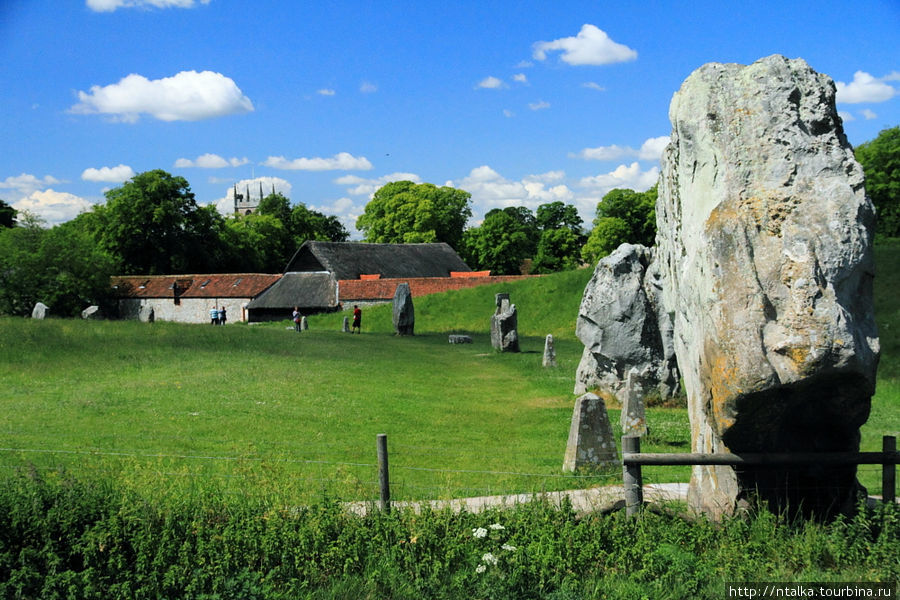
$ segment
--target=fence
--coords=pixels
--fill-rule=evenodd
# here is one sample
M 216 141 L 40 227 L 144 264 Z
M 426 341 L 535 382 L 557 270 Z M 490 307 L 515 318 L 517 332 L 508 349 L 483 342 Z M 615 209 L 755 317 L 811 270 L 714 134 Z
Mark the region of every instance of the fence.
M 636 515 L 643 504 L 641 465 L 667 466 L 684 465 L 759 466 L 776 467 L 811 465 L 841 466 L 867 464 L 882 464 L 882 498 L 884 502 L 894 502 L 896 498 L 896 466 L 900 461 L 900 453 L 896 452 L 896 436 L 883 436 L 882 452 L 789 453 L 747 453 L 739 455 L 727 453 L 640 453 L 640 436 L 622 436 L 623 458 L 623 473 L 626 514 Z

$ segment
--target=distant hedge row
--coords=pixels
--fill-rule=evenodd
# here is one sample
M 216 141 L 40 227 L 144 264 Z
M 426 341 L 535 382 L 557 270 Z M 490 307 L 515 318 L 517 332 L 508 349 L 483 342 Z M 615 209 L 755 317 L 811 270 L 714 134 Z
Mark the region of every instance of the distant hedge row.
M 753 518 L 737 519 L 718 525 L 650 512 L 635 520 L 620 513 L 579 517 L 569 508 L 557 509 L 540 502 L 480 514 L 440 512 L 349 515 L 337 502 L 326 500 L 312 507 L 288 507 L 230 498 L 189 498 L 153 502 L 106 482 L 22 473 L 0 481 L 0 597 L 53 599 L 228 598 L 242 599 L 273 598 L 720 598 L 726 581 L 897 581 L 900 575 L 900 511 L 892 506 L 826 525 L 811 523 L 786 523 L 763 511 Z

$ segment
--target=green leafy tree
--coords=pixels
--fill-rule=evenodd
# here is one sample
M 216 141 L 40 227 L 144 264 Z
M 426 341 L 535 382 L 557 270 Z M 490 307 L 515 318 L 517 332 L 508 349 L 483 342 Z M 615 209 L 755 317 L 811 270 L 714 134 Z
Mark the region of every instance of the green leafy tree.
M 0 227 L 7 228 L 13 228 L 16 224 L 16 219 L 17 211 L 6 202 L 0 198 Z
M 581 252 L 584 261 L 592 264 L 610 253 L 623 243 L 642 244 L 649 247 L 655 243 L 656 227 L 655 207 L 657 195 L 657 185 L 644 192 L 638 192 L 628 189 L 614 189 L 607 193 L 598 205 L 593 229 Z
M 577 235 L 583 235 L 582 228 L 583 221 L 579 215 L 575 206 L 565 204 L 559 200 L 551 203 L 543 204 L 537 207 L 535 218 L 538 228 L 542 231 L 552 230 L 565 228 L 570 230 Z
M 298 247 L 308 240 L 342 242 L 349 240 L 349 233 L 337 217 L 332 215 L 326 215 L 322 213 L 308 208 L 302 203 L 298 203 L 291 211 L 289 224 L 294 246 Z
M 231 272 L 255 272 L 278 273 L 282 271 L 285 263 L 293 250 L 285 244 L 291 239 L 282 222 L 271 214 L 256 213 L 226 220 L 223 237 L 228 253 L 227 263 Z
M 889 237 L 900 237 L 900 126 L 881 131 L 875 139 L 857 146 L 855 156 L 864 169 L 866 180 L 866 192 L 876 207 L 877 217 L 876 234 Z
M 471 195 L 465 191 L 445 186 L 440 188 L 430 183 L 419 184 L 409 181 L 390 182 L 377 190 L 372 200 L 366 205 L 364 213 L 358 218 L 356 228 L 363 232 L 366 242 L 391 243 L 443 242 L 459 249 L 466 223 L 471 214 L 470 201 Z
M 486 214 L 481 226 L 467 230 L 464 238 L 463 253 L 469 265 L 474 265 L 479 269 L 487 269 L 497 275 L 521 274 L 521 266 L 525 259 L 533 256 L 535 248 L 536 229 L 533 216 L 526 207 L 509 207 L 504 209 L 493 209 Z
M 532 266 L 531 273 L 548 273 L 576 269 L 581 265 L 580 254 L 583 244 L 583 238 L 567 227 L 555 229 L 548 229 L 542 232 Z
M 116 261 L 98 247 L 91 234 L 84 226 L 84 220 L 74 220 L 47 230 L 41 220 L 28 213 L 24 215 L 19 227 L 0 229 L 0 314 L 28 315 L 37 301 L 47 304 L 53 313 L 62 316 L 74 316 L 91 304 L 105 305 L 109 294 L 109 277 L 116 272 Z
M 94 231 L 101 248 L 119 259 L 125 274 L 164 274 L 208 271 L 214 262 L 209 244 L 214 244 L 216 253 L 223 220 L 216 215 L 213 208 L 201 209 L 196 203 L 187 181 L 161 170 L 155 170 L 140 173 L 121 186 L 106 192 L 106 204 L 94 208 L 97 215 L 95 223 L 99 228 Z

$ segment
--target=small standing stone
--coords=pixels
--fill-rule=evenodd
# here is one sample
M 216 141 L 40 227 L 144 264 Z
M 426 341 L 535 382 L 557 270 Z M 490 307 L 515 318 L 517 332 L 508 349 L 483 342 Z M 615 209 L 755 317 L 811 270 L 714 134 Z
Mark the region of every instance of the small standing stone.
M 303 331 L 308 330 L 309 326 L 308 325 L 307 317 L 302 315 L 300 323 L 300 327 L 301 331 Z
M 141 322 L 152 323 L 155 321 L 155 313 L 152 307 L 147 305 L 143 305 L 140 309 L 138 317 Z
M 615 441 L 604 401 L 597 395 L 589 393 L 578 398 L 575 403 L 562 471 L 573 472 L 580 469 L 592 469 L 617 464 L 618 458 Z
M 348 315 L 343 317 L 342 332 L 346 333 L 350 333 L 349 319 Z
M 626 385 L 620 396 L 622 404 L 620 416 L 620 423 L 623 435 L 645 436 L 648 431 L 646 421 L 644 398 L 642 392 L 646 387 L 637 369 L 632 368 L 626 376 Z
M 546 337 L 542 365 L 544 367 L 555 367 L 557 366 L 555 349 L 552 334 L 548 334 Z
M 399 335 L 414 335 L 414 323 L 415 319 L 413 301 L 408 283 L 402 283 L 397 286 L 393 300 L 393 323 L 395 331 Z
M 449 337 L 449 344 L 457 344 L 472 343 L 473 341 L 470 335 L 466 335 L 451 334 Z
M 104 316 L 100 308 L 96 305 L 92 305 L 82 311 L 81 315 L 82 319 L 97 320 L 102 320 Z
M 491 318 L 491 341 L 494 349 L 504 352 L 520 352 L 517 329 L 517 313 L 516 306 L 510 303 L 508 293 L 498 293 L 495 297 L 496 309 L 495 313 Z
M 49 307 L 41 302 L 37 302 L 34 307 L 32 313 L 32 319 L 45 319 L 49 314 Z

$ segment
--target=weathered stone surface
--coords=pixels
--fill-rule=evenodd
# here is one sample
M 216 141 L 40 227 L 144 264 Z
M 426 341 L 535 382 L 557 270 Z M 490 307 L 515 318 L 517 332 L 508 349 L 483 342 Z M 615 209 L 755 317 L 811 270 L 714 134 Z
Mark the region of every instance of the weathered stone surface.
M 34 307 L 31 315 L 33 319 L 45 319 L 49 314 L 49 307 L 41 302 L 37 302 Z
M 707 64 L 693 73 L 674 96 L 670 106 L 671 140 L 663 156 L 657 208 L 659 261 L 664 280 L 664 305 L 674 317 L 674 346 L 688 395 L 694 452 L 779 452 L 856 451 L 859 445 L 859 428 L 867 418 L 874 389 L 879 347 L 872 303 L 873 258 L 871 249 L 874 209 L 865 195 L 863 173 L 846 139 L 834 104 L 835 86 L 827 76 L 815 73 L 805 62 L 772 55 L 751 65 Z M 714 516 L 732 511 L 737 501 L 756 487 L 773 508 L 796 507 L 822 515 L 851 509 L 858 491 L 854 467 L 816 467 L 786 470 L 716 467 L 694 467 L 689 502 Z
M 456 344 L 473 343 L 472 337 L 468 335 L 450 334 L 449 337 L 449 344 Z
M 99 306 L 93 305 L 83 310 L 81 314 L 82 319 L 101 320 L 105 318 L 103 313 Z
M 342 326 L 342 332 L 347 333 L 351 332 L 350 331 L 350 324 L 348 315 L 343 317 Z
M 309 329 L 308 321 L 306 316 L 302 316 L 300 322 L 300 331 L 304 331 Z
M 141 322 L 152 323 L 155 321 L 155 311 L 151 306 L 147 305 L 142 305 L 139 310 L 138 317 Z
M 496 309 L 495 313 L 491 318 L 491 341 L 493 348 L 502 352 L 520 352 L 517 329 L 517 310 L 515 305 L 510 303 L 508 293 L 499 293 L 495 295 Z
M 585 289 L 576 325 L 576 334 L 585 346 L 576 375 L 575 393 L 580 394 L 596 388 L 605 396 L 616 399 L 623 406 L 627 399 L 651 397 L 665 400 L 674 396 L 679 390 L 679 377 L 671 336 L 671 320 L 661 308 L 660 294 L 662 287 L 651 250 L 641 245 L 624 244 L 600 261 Z
M 542 361 L 542 367 L 556 367 L 557 365 L 553 338 L 552 334 L 548 334 L 545 339 L 545 344 Z
M 645 395 L 642 390 L 652 386 L 655 381 L 649 382 L 641 382 L 641 375 L 638 369 L 633 368 L 627 373 L 624 391 L 619 397 L 621 402 L 620 423 L 623 435 L 631 435 L 642 436 L 648 433 L 646 420 L 645 405 L 644 399 Z
M 393 299 L 393 323 L 395 331 L 398 335 L 414 335 L 414 324 L 415 318 L 413 301 L 408 283 L 402 283 L 397 286 Z
M 597 395 L 589 393 L 576 398 L 563 465 L 563 471 L 571 472 L 584 469 L 592 469 L 617 464 L 618 458 L 615 441 L 604 401 Z

